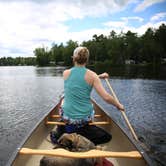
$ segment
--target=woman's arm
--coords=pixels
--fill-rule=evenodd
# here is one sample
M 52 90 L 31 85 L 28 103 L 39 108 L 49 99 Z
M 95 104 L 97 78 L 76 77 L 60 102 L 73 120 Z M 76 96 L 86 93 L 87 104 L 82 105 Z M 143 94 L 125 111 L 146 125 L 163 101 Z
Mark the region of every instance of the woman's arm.
M 119 109 L 119 110 L 124 111 L 124 106 L 120 103 L 115 100 L 104 88 L 100 80 L 100 78 L 108 78 L 108 74 L 106 73 L 104 73 L 100 75 L 94 74 L 94 77 L 93 86 L 97 92 L 106 102 L 115 106 Z
M 103 73 L 98 75 L 98 77 L 102 79 L 109 78 L 109 74 L 105 72 Z

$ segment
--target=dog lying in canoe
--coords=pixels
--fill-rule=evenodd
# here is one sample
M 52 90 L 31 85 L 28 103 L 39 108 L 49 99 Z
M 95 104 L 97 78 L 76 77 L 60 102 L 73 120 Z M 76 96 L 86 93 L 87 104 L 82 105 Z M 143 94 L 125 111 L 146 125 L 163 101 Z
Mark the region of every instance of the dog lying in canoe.
M 59 148 L 63 148 L 70 151 L 75 152 L 83 152 L 87 151 L 91 149 L 96 149 L 96 146 L 90 141 L 86 138 L 78 134 L 74 133 L 70 134 L 64 134 L 58 139 L 58 143 L 54 148 L 54 149 Z M 94 158 L 78 159 L 68 158 L 56 157 L 52 157 L 44 156 L 40 161 L 40 166 L 94 166 L 97 161 L 98 160 Z

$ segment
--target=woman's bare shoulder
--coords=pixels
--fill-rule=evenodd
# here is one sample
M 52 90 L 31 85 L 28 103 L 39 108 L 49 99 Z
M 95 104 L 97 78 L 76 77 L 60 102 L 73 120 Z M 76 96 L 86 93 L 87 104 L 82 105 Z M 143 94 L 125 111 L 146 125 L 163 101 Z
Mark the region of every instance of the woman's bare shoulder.
M 67 69 L 63 71 L 63 74 L 69 73 L 70 71 L 70 69 Z
M 65 80 L 70 74 L 70 69 L 67 69 L 63 71 L 63 76 Z
M 87 71 L 88 75 L 90 75 L 92 77 L 97 77 L 97 74 L 93 71 L 89 69 Z

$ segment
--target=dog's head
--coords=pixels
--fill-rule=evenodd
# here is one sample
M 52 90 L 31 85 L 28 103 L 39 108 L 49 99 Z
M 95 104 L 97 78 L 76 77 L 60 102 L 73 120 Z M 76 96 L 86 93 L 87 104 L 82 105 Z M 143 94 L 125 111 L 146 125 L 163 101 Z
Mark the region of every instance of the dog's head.
M 60 147 L 65 149 L 70 150 L 72 149 L 74 145 L 73 146 L 74 140 L 73 136 L 74 138 L 74 136 L 70 134 L 63 134 L 58 140 L 57 142 Z
M 66 133 L 64 134 L 58 139 L 58 143 L 61 147 L 71 151 L 86 151 L 90 149 L 95 149 L 95 146 L 91 141 L 80 135 L 75 133 L 69 134 Z

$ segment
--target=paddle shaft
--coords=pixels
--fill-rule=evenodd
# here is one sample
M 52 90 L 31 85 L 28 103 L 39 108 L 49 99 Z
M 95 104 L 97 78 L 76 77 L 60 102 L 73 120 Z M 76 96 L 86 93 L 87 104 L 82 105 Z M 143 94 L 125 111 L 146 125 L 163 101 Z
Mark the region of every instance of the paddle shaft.
M 122 114 L 124 118 L 126 123 L 130 130 L 134 138 L 138 141 L 138 138 L 135 132 L 128 119 L 124 111 L 121 111 Z M 118 103 L 119 101 L 115 93 L 114 92 L 114 91 L 111 86 L 111 85 L 108 80 L 107 77 L 105 80 L 114 98 Z

